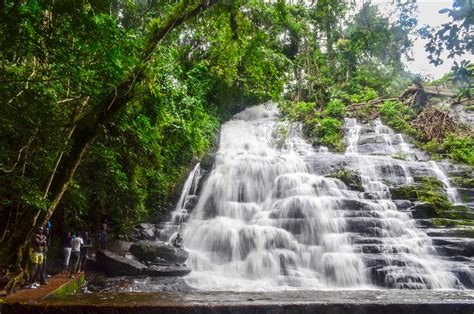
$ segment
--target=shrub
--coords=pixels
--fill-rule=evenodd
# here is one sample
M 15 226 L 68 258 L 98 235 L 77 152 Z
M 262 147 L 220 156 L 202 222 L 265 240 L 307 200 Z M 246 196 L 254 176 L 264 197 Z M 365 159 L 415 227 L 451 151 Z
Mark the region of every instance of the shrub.
M 470 165 L 474 165 L 474 135 L 460 136 L 450 134 L 445 140 L 443 144 L 443 148 L 449 156 L 451 158 L 458 161 L 466 163 Z
M 417 132 L 415 128 L 408 122 L 414 118 L 414 114 L 413 110 L 409 107 L 400 102 L 396 101 L 385 101 L 380 110 L 381 116 L 387 125 L 400 132 L 414 136 L 416 136 Z
M 331 99 L 323 111 L 324 116 L 329 117 L 340 119 L 343 119 L 346 112 L 344 103 L 341 100 L 337 99 Z

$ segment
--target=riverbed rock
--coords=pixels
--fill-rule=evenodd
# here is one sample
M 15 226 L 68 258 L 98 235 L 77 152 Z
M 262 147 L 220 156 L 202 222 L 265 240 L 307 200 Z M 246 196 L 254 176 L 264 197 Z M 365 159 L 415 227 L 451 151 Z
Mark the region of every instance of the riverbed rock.
M 183 264 L 188 258 L 189 254 L 186 250 L 179 248 L 175 247 L 169 243 L 161 241 L 140 241 L 133 243 L 130 248 L 130 252 L 138 258 L 139 260 L 149 262 L 162 264 L 166 265 Z
M 146 275 L 152 277 L 167 276 L 171 276 L 175 277 L 184 276 L 190 273 L 191 271 L 192 270 L 185 266 L 170 265 L 166 266 L 152 265 L 146 271 Z
M 135 260 L 131 259 L 125 257 L 106 250 L 98 251 L 96 255 L 96 261 L 97 267 L 103 271 L 106 275 L 111 276 L 134 276 L 143 275 L 147 267 L 147 266 Z

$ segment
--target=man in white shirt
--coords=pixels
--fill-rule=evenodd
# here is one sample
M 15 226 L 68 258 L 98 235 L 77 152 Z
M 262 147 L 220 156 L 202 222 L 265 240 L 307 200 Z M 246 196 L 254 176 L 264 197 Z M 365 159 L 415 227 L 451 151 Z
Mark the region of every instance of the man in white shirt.
M 72 242 L 71 240 L 72 246 L 71 254 L 68 272 L 68 276 L 73 279 L 73 273 L 77 273 L 77 270 L 80 257 L 80 253 L 81 247 L 84 243 L 79 232 L 76 232 L 77 236 L 73 236 Z

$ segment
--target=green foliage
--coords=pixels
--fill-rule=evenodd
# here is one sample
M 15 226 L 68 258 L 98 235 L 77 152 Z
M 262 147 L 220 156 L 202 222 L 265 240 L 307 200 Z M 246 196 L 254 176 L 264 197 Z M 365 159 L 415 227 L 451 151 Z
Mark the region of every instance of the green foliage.
M 457 56 L 462 56 L 473 49 L 472 33 L 470 32 L 470 28 L 473 23 L 474 9 L 470 0 L 454 0 L 451 9 L 447 8 L 440 10 L 440 14 L 447 14 L 452 20 L 440 26 L 437 30 L 425 28 L 421 30 L 421 35 L 430 41 L 425 45 L 426 51 L 430 53 L 428 57 L 431 63 L 438 65 L 443 63 L 441 55 L 444 50 L 448 50 L 448 58 L 453 58 Z
M 67 139 L 76 122 L 96 108 L 97 103 L 124 81 L 136 67 L 145 69 L 128 92 L 132 96 L 124 111 L 114 115 L 111 123 L 100 127 L 105 131 L 88 149 L 53 218 L 55 224 L 67 230 L 86 227 L 96 229 L 103 218 L 109 219 L 112 233 L 124 233 L 139 221 L 156 218 L 169 209 L 174 201 L 177 186 L 189 166 L 213 144 L 220 122 L 235 112 L 235 106 L 251 105 L 258 101 L 280 97 L 286 80 L 286 71 L 291 63 L 282 51 L 271 31 L 279 27 L 274 18 L 282 14 L 281 4 L 264 5 L 254 2 L 246 4 L 245 10 L 238 1 L 233 2 L 231 10 L 227 5 L 218 5 L 168 33 L 156 48 L 155 39 L 149 36 L 151 30 L 156 30 L 185 8 L 194 6 L 202 1 L 107 1 L 81 2 L 73 6 L 64 1 L 48 2 L 28 1 L 15 4 L 7 3 L 0 13 L 0 25 L 5 36 L 0 37 L 2 65 L 0 72 L 2 78 L 9 78 L 1 83 L 0 129 L 2 149 L 0 153 L 0 229 L 14 230 L 14 225 L 8 219 L 8 214 L 47 209 L 45 186 L 52 174 L 59 157 L 74 149 L 75 144 Z M 149 59 L 139 51 L 153 51 Z
M 474 49 L 474 42 L 471 28 L 474 22 L 474 9 L 471 0 L 454 0 L 452 3 L 452 8 L 443 8 L 439 13 L 448 15 L 451 20 L 436 28 L 430 28 L 427 26 L 421 29 L 420 33 L 423 38 L 428 39 L 425 49 L 428 53 L 428 58 L 430 62 L 438 66 L 443 63 L 442 53 L 446 50 L 448 59 L 463 58 L 460 62 L 454 60 L 449 77 L 442 78 L 453 83 L 456 87 L 459 97 L 469 97 L 473 95 L 474 91 L 474 87 L 473 74 L 474 66 L 469 60 L 469 55 Z
M 396 101 L 386 101 L 380 109 L 380 113 L 382 118 L 388 126 L 400 132 L 414 136 L 417 134 L 416 129 L 410 125 L 409 121 L 414 118 L 414 114 L 413 110 L 409 107 L 400 102 Z
M 470 208 L 463 205 L 454 205 L 447 200 L 446 194 L 443 193 L 442 184 L 439 180 L 431 177 L 415 177 L 415 180 L 418 184 L 417 191 L 418 199 L 428 205 L 427 209 L 431 209 L 433 218 L 431 223 L 435 226 L 442 225 L 448 226 L 467 225 L 472 225 L 472 220 L 474 217 Z
M 449 178 L 456 184 L 456 186 L 464 188 L 474 188 L 474 179 L 471 173 L 471 176 L 471 177 L 458 176 Z M 470 175 L 470 174 L 465 174 L 468 176 Z
M 287 126 L 280 124 L 276 126 L 276 127 L 273 131 L 272 136 L 274 144 L 275 145 L 280 149 L 284 147 L 289 135 L 289 130 Z
M 394 154 L 393 153 L 392 158 L 402 160 L 407 160 L 408 155 L 406 154 L 408 153 L 402 152 L 398 152 Z
M 315 104 L 310 102 L 302 102 L 280 101 L 279 104 L 279 108 L 283 115 L 289 120 L 295 122 L 301 121 L 305 121 L 309 119 L 314 115 L 315 109 Z
M 423 149 L 431 153 L 431 154 L 435 154 L 441 152 L 442 148 L 441 146 L 436 139 L 432 139 L 424 144 L 422 146 Z
M 342 124 L 340 120 L 334 118 L 328 117 L 322 119 L 315 133 L 316 137 L 316 142 L 330 147 L 334 147 L 337 150 L 342 151 L 344 147 L 341 141 L 343 135 Z
M 456 219 L 438 218 L 435 218 L 431 219 L 431 225 L 434 227 L 448 227 L 453 228 L 451 227 L 466 226 L 472 226 L 474 225 L 474 221 L 470 219 Z M 469 237 L 474 237 L 474 234 L 470 234 Z M 473 230 L 469 233 L 472 233 L 474 230 Z
M 336 178 L 340 180 L 350 188 L 354 190 L 363 192 L 364 190 L 362 183 L 361 176 L 359 171 L 346 168 L 343 168 L 329 174 L 328 176 L 334 178 Z
M 426 217 L 433 218 L 451 218 L 457 215 L 453 211 L 453 204 L 449 202 L 446 193 L 442 190 L 443 185 L 438 179 L 431 177 L 415 177 L 415 184 L 401 186 L 391 189 L 392 197 L 396 199 L 408 199 L 414 201 L 418 200 L 426 204 L 422 208 Z
M 449 157 L 457 161 L 466 163 L 470 165 L 474 165 L 474 135 L 473 134 L 469 135 L 463 136 L 450 135 L 446 138 L 443 144 L 443 148 Z
M 341 100 L 337 99 L 331 99 L 324 109 L 323 111 L 323 115 L 329 117 L 340 119 L 342 119 L 345 115 L 346 114 L 345 107 L 344 103 Z

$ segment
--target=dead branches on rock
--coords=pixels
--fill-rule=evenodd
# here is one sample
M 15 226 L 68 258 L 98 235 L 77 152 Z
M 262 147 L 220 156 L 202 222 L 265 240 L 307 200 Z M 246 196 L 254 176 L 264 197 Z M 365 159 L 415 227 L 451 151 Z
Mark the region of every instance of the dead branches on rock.
M 422 140 L 427 142 L 434 139 L 440 144 L 448 134 L 462 135 L 467 133 L 467 129 L 463 126 L 456 122 L 454 118 L 449 114 L 449 112 L 434 108 L 428 108 L 421 112 L 417 117 L 412 123 L 415 128 L 419 130 L 420 134 Z

